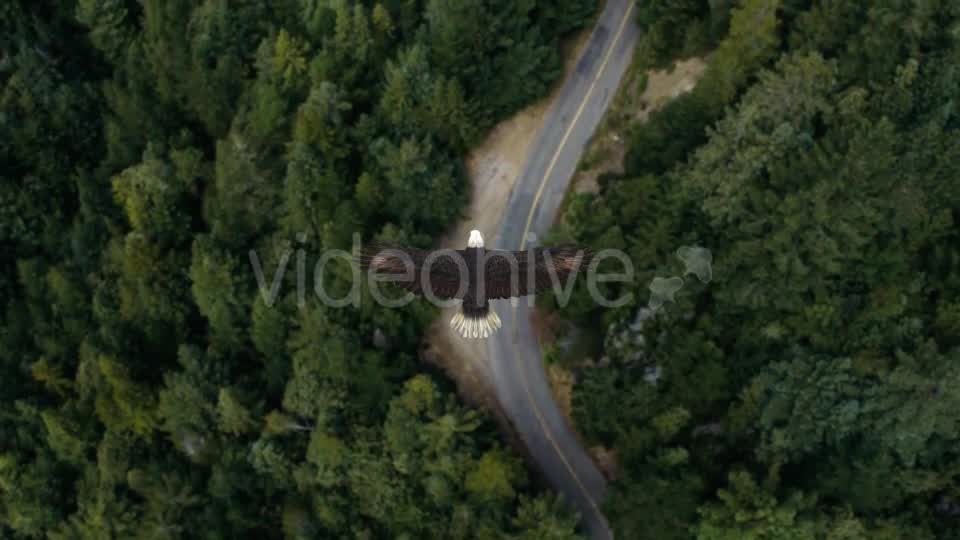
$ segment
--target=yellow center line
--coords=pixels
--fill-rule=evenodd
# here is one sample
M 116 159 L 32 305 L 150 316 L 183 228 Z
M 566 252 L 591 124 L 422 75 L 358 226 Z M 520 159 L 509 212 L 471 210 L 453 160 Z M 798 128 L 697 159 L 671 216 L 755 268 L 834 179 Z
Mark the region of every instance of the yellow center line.
M 594 90 L 630 18 L 635 2 L 630 0 L 629 6 L 593 80 L 559 144 L 541 181 L 530 208 L 521 239 L 520 251 L 525 248 L 528 233 L 532 223 L 533 216 L 548 180 L 556 164 L 560 154 L 575 125 Z M 602 518 L 602 514 L 593 498 L 580 479 L 554 439 L 539 408 L 530 390 L 528 380 L 524 369 L 520 369 L 524 390 L 540 425 L 542 430 L 574 480 L 587 499 L 593 511 Z M 513 342 L 514 356 L 519 357 L 517 346 L 518 342 L 515 338 Z M 517 305 L 513 306 L 515 325 L 517 318 Z
M 555 166 L 563 148 L 601 76 L 618 42 L 635 5 L 635 1 L 630 1 L 629 6 L 595 76 L 558 146 L 541 181 L 531 206 L 521 238 L 520 252 L 525 248 L 528 233 L 532 223 L 533 216 L 547 182 Z

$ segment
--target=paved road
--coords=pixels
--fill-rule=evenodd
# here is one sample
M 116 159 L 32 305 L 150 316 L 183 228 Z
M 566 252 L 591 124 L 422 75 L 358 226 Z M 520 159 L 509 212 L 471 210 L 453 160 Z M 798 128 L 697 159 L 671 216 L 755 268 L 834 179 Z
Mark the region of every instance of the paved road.
M 530 247 L 526 239 L 530 232 L 541 238 L 552 223 L 586 143 L 605 112 L 631 59 L 639 34 L 634 21 L 634 0 L 608 0 L 572 76 L 565 81 L 559 98 L 550 111 L 522 175 L 518 180 L 504 213 L 498 233 L 488 247 L 517 250 Z M 599 508 L 606 491 L 605 480 L 566 422 L 553 399 L 542 363 L 538 344 L 530 326 L 528 299 L 522 299 L 516 307 L 507 301 L 493 301 L 492 306 L 501 315 L 504 330 L 495 334 L 488 342 L 489 359 L 497 398 L 521 435 L 535 461 L 550 483 L 579 510 L 585 530 L 594 539 L 608 539 L 614 537 Z

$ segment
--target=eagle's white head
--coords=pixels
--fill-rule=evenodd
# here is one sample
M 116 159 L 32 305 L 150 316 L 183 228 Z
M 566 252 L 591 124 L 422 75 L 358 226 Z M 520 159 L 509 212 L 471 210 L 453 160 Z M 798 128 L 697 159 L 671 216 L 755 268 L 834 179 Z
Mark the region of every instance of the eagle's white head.
M 483 238 L 479 230 L 471 230 L 468 241 L 467 246 L 471 248 L 480 248 L 484 246 Z

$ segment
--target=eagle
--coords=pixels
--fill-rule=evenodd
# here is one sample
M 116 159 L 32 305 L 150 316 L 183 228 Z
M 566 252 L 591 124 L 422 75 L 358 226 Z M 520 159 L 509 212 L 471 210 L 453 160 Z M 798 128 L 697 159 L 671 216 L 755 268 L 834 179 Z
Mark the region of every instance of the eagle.
M 450 324 L 463 338 L 487 338 L 503 325 L 499 317 L 489 304 L 490 300 L 527 296 L 548 290 L 555 284 L 563 285 L 587 268 L 593 257 L 592 250 L 571 245 L 532 248 L 525 251 L 513 251 L 485 249 L 482 234 L 477 230 L 471 230 L 465 249 L 458 250 L 448 249 L 426 250 L 381 243 L 372 244 L 361 250 L 355 259 L 362 271 L 388 277 L 390 281 L 413 294 L 444 300 L 459 300 L 460 310 L 450 319 Z

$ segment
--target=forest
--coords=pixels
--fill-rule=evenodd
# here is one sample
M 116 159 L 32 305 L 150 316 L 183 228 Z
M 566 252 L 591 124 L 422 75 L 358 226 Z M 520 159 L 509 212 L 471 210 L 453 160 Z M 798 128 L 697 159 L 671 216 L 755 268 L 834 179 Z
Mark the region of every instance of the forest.
M 960 537 L 960 98 L 960 3 L 950 0 L 644 0 L 637 5 L 645 33 L 636 57 L 640 68 L 664 68 L 678 59 L 704 55 L 709 66 L 695 88 L 630 128 L 623 173 L 602 176 L 598 194 L 572 194 L 555 235 L 599 248 L 624 249 L 638 270 L 635 284 L 603 284 L 614 292 L 634 291 L 633 304 L 610 311 L 595 306 L 584 289 L 560 312 L 586 332 L 595 367 L 574 366 L 573 418 L 586 443 L 614 449 L 619 467 L 604 508 L 618 538 L 670 540 L 954 540 Z M 654 277 L 681 276 L 686 269 L 675 253 L 683 246 L 702 246 L 712 253 L 713 278 L 707 283 L 686 275 L 682 290 L 651 318 L 637 325 Z
M 350 249 L 353 235 L 426 247 L 462 214 L 468 192 L 463 157 L 495 124 L 546 94 L 560 76 L 563 38 L 590 25 L 598 3 L 586 0 L 45 0 L 0 2 L 0 382 L 0 538 L 67 540 L 220 538 L 575 540 L 577 518 L 505 444 L 489 416 L 461 404 L 451 382 L 419 360 L 419 345 L 435 310 L 421 301 L 400 309 L 336 309 L 298 300 L 296 271 L 285 274 L 275 303 L 259 295 L 247 254 L 256 250 L 263 268 L 274 269 L 294 251 L 311 267 L 322 249 Z M 581 330 L 596 366 L 576 368 L 572 417 L 586 444 L 613 449 L 619 467 L 603 509 L 619 539 L 648 540 L 956 540 L 960 533 L 960 2 L 947 0 L 638 0 L 635 11 L 643 31 L 636 68 L 665 68 L 678 59 L 702 55 L 709 67 L 696 87 L 630 128 L 622 174 L 603 175 L 598 193 L 571 194 L 554 237 L 628 253 L 638 273 L 634 284 L 601 284 L 610 297 L 629 289 L 636 301 L 611 311 L 592 304 L 584 286 L 559 313 Z M 683 275 L 677 248 L 694 245 L 711 250 L 714 274 L 708 284 L 686 275 L 683 289 L 652 318 L 637 324 L 654 278 Z M 323 286 L 338 297 L 350 286 L 347 265 L 334 262 Z
M 350 249 L 353 235 L 426 247 L 460 215 L 466 201 L 464 155 L 496 122 L 546 94 L 561 74 L 561 40 L 590 24 L 598 5 L 591 0 L 364 0 L 14 0 L 0 3 L 0 385 L 0 539 L 100 540 L 117 539 L 575 539 L 577 519 L 503 442 L 490 418 L 459 403 L 451 383 L 417 359 L 422 333 L 437 311 L 422 302 L 391 311 L 365 301 L 359 309 L 333 309 L 316 302 L 298 302 L 296 272 L 287 272 L 275 304 L 259 295 L 247 255 L 252 249 L 270 270 L 294 249 L 312 266 L 321 249 Z M 343 263 L 324 275 L 326 289 L 339 298 L 348 284 L 348 270 Z

